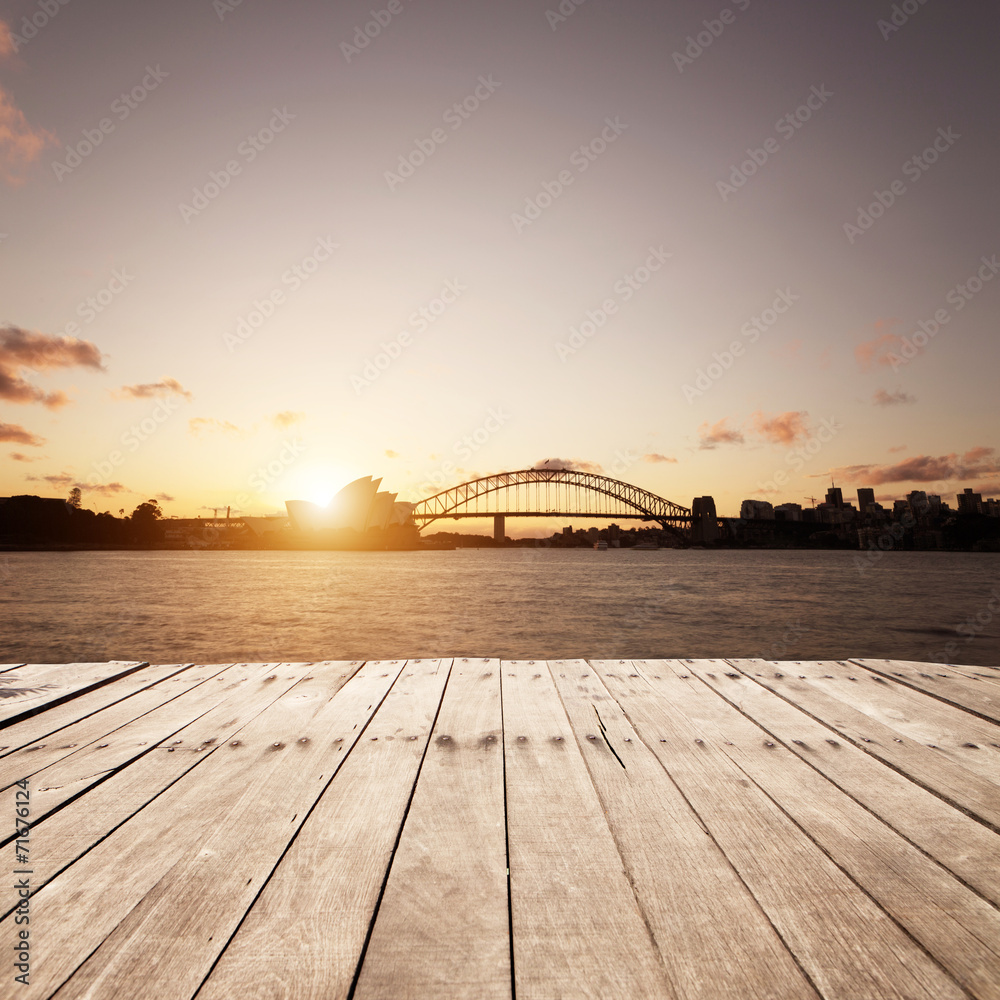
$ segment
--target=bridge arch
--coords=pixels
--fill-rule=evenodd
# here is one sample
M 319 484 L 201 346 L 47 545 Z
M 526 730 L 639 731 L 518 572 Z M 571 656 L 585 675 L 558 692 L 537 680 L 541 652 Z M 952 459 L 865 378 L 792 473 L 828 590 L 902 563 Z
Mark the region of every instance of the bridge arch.
M 678 535 L 691 524 L 691 510 L 634 485 L 601 475 L 568 469 L 546 469 L 542 468 L 500 473 L 470 481 L 440 492 L 415 504 L 412 515 L 422 528 L 441 518 L 517 516 L 560 516 L 571 517 L 632 518 L 658 522 L 662 528 Z

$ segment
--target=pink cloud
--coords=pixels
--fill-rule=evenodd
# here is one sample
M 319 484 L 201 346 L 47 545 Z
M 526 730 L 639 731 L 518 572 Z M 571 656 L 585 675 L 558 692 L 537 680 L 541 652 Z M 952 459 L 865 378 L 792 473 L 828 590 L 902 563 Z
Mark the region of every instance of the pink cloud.
M 720 444 L 736 444 L 743 443 L 745 439 L 741 431 L 732 429 L 727 426 L 730 417 L 725 417 L 712 426 L 706 421 L 699 428 L 699 449 L 706 450 L 714 449 Z
M 60 407 L 70 401 L 63 392 L 45 392 L 25 379 L 21 372 L 26 368 L 43 371 L 59 368 L 86 367 L 101 371 L 104 367 L 100 351 L 92 342 L 73 338 L 52 336 L 11 326 L 0 327 L 0 399 L 16 403 L 39 402 L 50 408 Z
M 643 455 L 642 460 L 649 463 L 672 463 L 676 464 L 679 461 L 675 458 L 670 457 L 657 453 L 652 453 Z
M 915 403 L 917 398 L 902 390 L 897 390 L 891 393 L 883 389 L 878 389 L 873 396 L 873 404 L 881 407 L 895 405 Z
M 771 416 L 757 410 L 751 417 L 755 430 L 771 444 L 791 445 L 800 439 L 809 437 L 806 419 L 809 414 L 805 411 L 789 411 Z
M 0 442 L 8 442 L 33 446 L 39 446 L 44 443 L 44 439 L 28 431 L 20 425 L 0 423 Z

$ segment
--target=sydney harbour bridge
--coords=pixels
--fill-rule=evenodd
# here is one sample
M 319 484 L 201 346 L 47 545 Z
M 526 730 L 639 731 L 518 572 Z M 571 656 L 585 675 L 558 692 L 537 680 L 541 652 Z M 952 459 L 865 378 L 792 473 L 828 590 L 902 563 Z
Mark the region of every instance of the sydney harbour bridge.
M 714 508 L 710 514 L 689 509 L 636 486 L 604 476 L 575 470 L 542 468 L 500 473 L 471 481 L 440 492 L 413 505 L 412 518 L 422 528 L 440 519 L 465 518 L 494 518 L 494 539 L 502 545 L 505 535 L 506 517 L 585 517 L 607 519 L 632 519 L 655 522 L 683 542 L 692 541 L 692 527 L 703 519 L 715 520 Z

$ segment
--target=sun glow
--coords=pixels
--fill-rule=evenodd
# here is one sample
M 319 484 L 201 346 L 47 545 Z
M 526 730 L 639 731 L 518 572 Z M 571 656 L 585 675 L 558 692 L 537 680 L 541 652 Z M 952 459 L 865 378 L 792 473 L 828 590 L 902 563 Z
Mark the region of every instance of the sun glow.
M 297 499 L 306 500 L 325 508 L 334 496 L 349 482 L 354 478 L 345 470 L 334 467 L 310 467 L 288 476 L 284 486 L 288 494 L 286 499 Z

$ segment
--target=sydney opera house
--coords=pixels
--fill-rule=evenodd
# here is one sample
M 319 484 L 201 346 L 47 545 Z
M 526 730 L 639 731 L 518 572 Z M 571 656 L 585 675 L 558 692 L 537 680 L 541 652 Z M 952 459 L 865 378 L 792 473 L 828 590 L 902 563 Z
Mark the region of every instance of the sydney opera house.
M 308 501 L 294 500 L 285 501 L 291 531 L 305 539 L 340 539 L 348 543 L 351 539 L 380 541 L 385 540 L 399 540 L 416 532 L 411 516 L 415 504 L 395 501 L 397 494 L 378 490 L 382 480 L 366 476 L 347 485 L 336 494 L 325 507 Z

